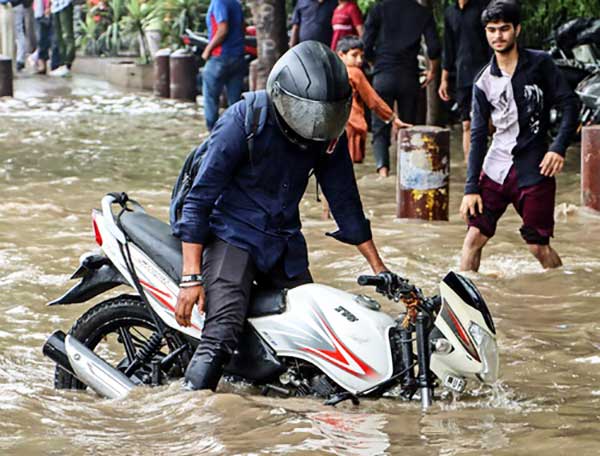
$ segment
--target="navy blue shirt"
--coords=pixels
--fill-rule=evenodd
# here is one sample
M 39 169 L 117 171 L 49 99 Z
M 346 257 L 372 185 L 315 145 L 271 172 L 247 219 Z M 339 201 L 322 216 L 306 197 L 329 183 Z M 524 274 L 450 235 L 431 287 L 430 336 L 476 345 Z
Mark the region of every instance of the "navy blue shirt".
M 539 165 L 547 152 L 552 151 L 564 156 L 577 126 L 579 106 L 578 99 L 555 64 L 550 55 L 545 52 L 527 49 L 519 49 L 518 63 L 512 77 L 502 73 L 494 55 L 491 61 L 477 76 L 473 89 L 471 136 L 471 148 L 469 156 L 465 194 L 479 193 L 479 181 L 485 158 L 496 157 L 490 167 L 501 167 L 506 175 L 510 166 L 515 166 L 519 188 L 537 184 L 546 178 L 540 172 Z M 562 119 L 558 133 L 548 148 L 549 111 L 554 105 L 562 110 Z M 489 151 L 487 145 L 490 118 L 496 129 Z
M 333 33 L 331 22 L 334 10 L 338 5 L 338 0 L 324 0 L 321 2 L 317 0 L 298 0 L 292 16 L 292 24 L 299 25 L 299 42 L 310 40 L 316 40 L 328 46 L 331 44 Z
M 301 231 L 299 205 L 313 170 L 323 190 L 339 229 L 334 233 L 326 233 L 343 242 L 357 245 L 372 238 L 369 221 L 365 218 L 344 134 L 332 153 L 328 154 L 323 146 L 302 149 L 285 138 L 270 113 L 264 129 L 255 139 L 253 155 L 250 161 L 244 130 L 245 102 L 241 101 L 229 108 L 217 122 L 210 136 L 208 149 L 190 192 L 185 200 L 180 221 L 174 226 L 173 233 L 184 242 L 206 244 L 214 236 L 249 252 L 259 270 L 267 273 L 282 256 L 286 273 L 290 278 L 303 272 L 308 268 L 307 246 Z

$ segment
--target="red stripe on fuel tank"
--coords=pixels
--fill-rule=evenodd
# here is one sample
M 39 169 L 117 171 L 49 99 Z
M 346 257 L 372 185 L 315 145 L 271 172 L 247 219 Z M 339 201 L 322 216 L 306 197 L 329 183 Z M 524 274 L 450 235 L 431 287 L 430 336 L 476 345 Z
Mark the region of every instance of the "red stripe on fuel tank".
M 317 316 L 330 336 L 341 346 L 360 367 L 364 373 L 363 375 L 352 370 L 344 354 L 340 352 L 334 343 L 335 350 L 313 349 L 315 348 L 307 347 L 303 348 L 304 351 L 310 352 L 348 372 L 358 377 L 377 377 L 378 372 L 372 368 L 349 350 L 340 340 L 321 315 L 317 312 L 315 312 Z

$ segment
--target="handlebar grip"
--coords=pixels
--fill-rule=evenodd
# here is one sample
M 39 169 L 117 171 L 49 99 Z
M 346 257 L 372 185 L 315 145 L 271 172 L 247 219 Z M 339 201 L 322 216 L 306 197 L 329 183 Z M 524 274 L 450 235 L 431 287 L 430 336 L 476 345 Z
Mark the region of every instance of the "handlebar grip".
M 378 286 L 382 284 L 382 278 L 377 276 L 365 275 L 360 275 L 357 280 L 357 283 L 362 286 Z

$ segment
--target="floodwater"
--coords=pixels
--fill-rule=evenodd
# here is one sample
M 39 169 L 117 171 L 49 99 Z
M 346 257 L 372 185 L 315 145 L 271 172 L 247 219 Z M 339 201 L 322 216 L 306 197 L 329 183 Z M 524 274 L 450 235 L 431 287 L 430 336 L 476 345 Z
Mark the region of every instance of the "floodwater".
M 388 399 L 327 407 L 316 399 L 265 398 L 250 391 L 225 385 L 218 394 L 184 392 L 179 381 L 157 389 L 138 389 L 124 401 L 109 401 L 90 393 L 53 390 L 53 364 L 41 355 L 41 347 L 48 334 L 58 327 L 66 331 L 89 305 L 78 305 L 48 308 L 44 305 L 70 287 L 68 279 L 82 253 L 95 248 L 89 214 L 107 191 L 127 191 L 153 214 L 166 220 L 170 189 L 184 157 L 198 141 L 203 123 L 200 110 L 192 106 L 119 91 L 105 84 L 81 78 L 65 81 L 31 79 L 17 80 L 17 98 L 0 100 L 0 283 L 3 298 L 0 304 L 0 453 L 15 455 L 60 454 L 332 454 L 355 455 L 401 454 L 420 455 L 600 455 L 600 218 L 579 207 L 579 148 L 573 147 L 559 185 L 555 246 L 566 266 L 558 270 L 543 271 L 520 240 L 518 215 L 510 208 L 498 227 L 498 233 L 485 250 L 480 273 L 470 275 L 487 300 L 496 323 L 501 357 L 501 379 L 494 388 L 476 388 L 459 398 L 447 396 L 423 414 L 417 404 Z M 372 223 L 375 239 L 388 265 L 432 294 L 446 271 L 457 268 L 465 228 L 457 213 L 465 174 L 455 134 L 451 178 L 451 218 L 449 223 L 424 223 L 395 220 L 394 179 L 380 180 L 373 174 L 372 160 L 355 168 L 364 204 Z M 316 281 L 357 292 L 356 276 L 369 270 L 356 250 L 324 236 L 334 222 L 321 220 L 312 185 L 302 203 L 304 229 L 309 246 L 312 271 Z M 386 310 L 397 314 L 400 305 L 384 303 Z

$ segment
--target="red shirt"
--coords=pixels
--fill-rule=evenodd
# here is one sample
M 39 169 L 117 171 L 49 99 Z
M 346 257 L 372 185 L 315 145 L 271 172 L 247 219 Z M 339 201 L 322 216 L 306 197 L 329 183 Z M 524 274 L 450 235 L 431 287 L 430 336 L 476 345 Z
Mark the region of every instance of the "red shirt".
M 358 35 L 357 27 L 363 24 L 363 19 L 360 10 L 354 1 L 350 0 L 339 5 L 334 11 L 332 19 L 333 38 L 332 39 L 331 48 L 335 51 L 338 41 L 343 37 L 349 35 Z

